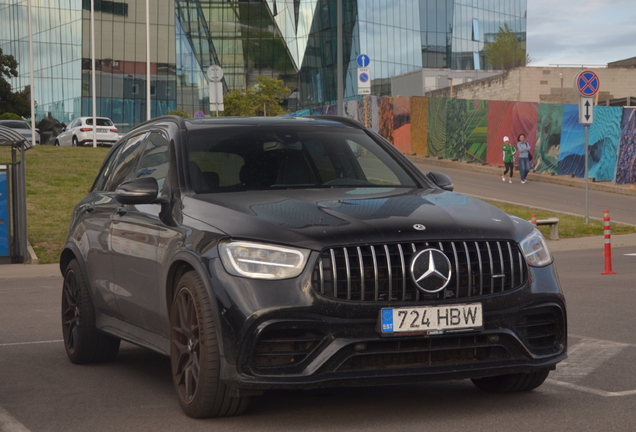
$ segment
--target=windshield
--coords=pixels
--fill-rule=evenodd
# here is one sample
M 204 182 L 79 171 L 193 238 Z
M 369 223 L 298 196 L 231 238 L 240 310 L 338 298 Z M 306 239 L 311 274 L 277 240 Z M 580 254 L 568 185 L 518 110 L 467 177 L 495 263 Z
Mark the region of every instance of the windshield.
M 26 122 L 22 121 L 0 121 L 0 126 L 9 127 L 7 128 L 16 129 L 30 129 L 30 125 Z
M 113 122 L 109 119 L 105 118 L 97 118 L 96 120 L 97 126 L 112 126 Z M 94 123 L 93 122 L 92 118 L 87 118 L 85 123 L 87 124 L 85 125 L 91 125 Z
M 192 188 L 198 193 L 259 189 L 341 187 L 417 187 L 416 183 L 400 164 L 375 141 L 363 131 L 339 127 L 312 126 L 288 127 L 243 126 L 239 130 L 235 127 L 189 131 L 188 136 L 188 167 Z

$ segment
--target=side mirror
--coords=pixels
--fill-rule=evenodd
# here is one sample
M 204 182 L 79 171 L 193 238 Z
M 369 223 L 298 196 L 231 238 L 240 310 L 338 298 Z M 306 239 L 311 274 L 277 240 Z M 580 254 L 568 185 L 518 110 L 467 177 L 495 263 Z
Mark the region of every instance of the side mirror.
M 155 178 L 150 177 L 146 177 L 128 181 L 123 183 L 116 188 L 115 197 L 118 202 L 122 204 L 149 204 L 154 202 L 157 198 L 159 192 L 158 188 L 158 184 Z
M 442 189 L 448 191 L 454 191 L 454 186 L 453 181 L 446 175 L 442 173 L 436 172 L 429 172 L 426 176 L 436 185 Z

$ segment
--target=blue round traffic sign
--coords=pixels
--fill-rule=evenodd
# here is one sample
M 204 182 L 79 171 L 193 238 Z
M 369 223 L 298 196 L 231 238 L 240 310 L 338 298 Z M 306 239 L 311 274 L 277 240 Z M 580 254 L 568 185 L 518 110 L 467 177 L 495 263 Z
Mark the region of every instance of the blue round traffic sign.
M 577 89 L 582 96 L 587 97 L 591 97 L 595 95 L 598 91 L 600 86 L 600 80 L 598 76 L 592 71 L 587 70 L 581 72 L 576 76 L 575 83 Z
M 357 63 L 358 67 L 365 68 L 363 67 L 368 67 L 370 63 L 370 59 L 368 55 L 362 54 L 361 54 L 357 56 Z
M 359 76 L 359 80 L 362 82 L 367 83 L 365 82 L 369 81 L 369 74 L 365 73 L 361 73 Z

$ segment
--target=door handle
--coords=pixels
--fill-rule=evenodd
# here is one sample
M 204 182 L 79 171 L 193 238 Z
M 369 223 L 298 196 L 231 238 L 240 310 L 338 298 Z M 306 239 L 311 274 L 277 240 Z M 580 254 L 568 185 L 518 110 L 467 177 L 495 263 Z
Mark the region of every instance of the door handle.
M 128 211 L 127 207 L 124 204 L 117 209 L 117 214 L 120 216 L 124 216 Z
M 88 204 L 84 206 L 83 209 L 86 213 L 90 213 L 94 211 L 95 208 L 94 205 L 90 204 Z

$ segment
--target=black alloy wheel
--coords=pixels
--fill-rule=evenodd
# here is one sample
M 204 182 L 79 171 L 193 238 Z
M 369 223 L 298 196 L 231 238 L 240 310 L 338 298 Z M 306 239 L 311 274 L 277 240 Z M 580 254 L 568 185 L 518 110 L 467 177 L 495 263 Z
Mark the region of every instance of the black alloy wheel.
M 191 403 L 197 389 L 197 384 L 199 380 L 201 349 L 200 343 L 199 320 L 192 293 L 186 288 L 182 288 L 178 293 L 173 307 L 177 309 L 175 316 L 179 321 L 174 323 L 172 328 L 174 335 L 172 342 L 173 349 L 172 351 L 173 363 L 175 367 L 173 371 L 175 381 L 180 398 L 186 403 Z
M 171 311 L 171 352 L 170 352 L 173 381 L 181 407 L 187 415 L 197 418 L 231 416 L 240 414 L 247 408 L 248 397 L 230 397 L 230 388 L 220 382 L 220 355 L 212 307 L 204 285 L 197 273 L 192 271 L 183 275 L 178 284 Z
M 74 136 L 73 135 L 72 141 L 72 145 L 73 147 L 77 147 L 78 145 L 78 141 L 76 137 Z
M 69 264 L 65 272 L 62 296 L 62 323 L 63 337 L 66 351 L 71 362 L 79 364 L 112 361 L 116 358 L 120 344 L 120 339 L 99 332 L 95 325 L 95 313 L 84 276 L 77 261 L 73 260 Z

